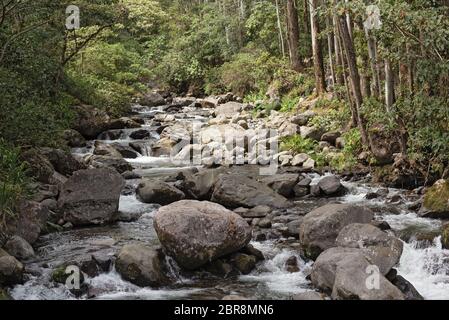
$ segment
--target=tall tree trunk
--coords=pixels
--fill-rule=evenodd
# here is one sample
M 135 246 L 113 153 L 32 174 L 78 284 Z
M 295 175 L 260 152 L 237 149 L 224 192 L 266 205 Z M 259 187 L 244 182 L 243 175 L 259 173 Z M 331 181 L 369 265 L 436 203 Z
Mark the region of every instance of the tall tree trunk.
M 354 45 L 351 39 L 348 27 L 347 22 L 344 16 L 339 16 L 338 20 L 339 24 L 339 30 L 348 65 L 349 75 L 355 103 L 356 109 L 357 124 L 361 134 L 362 142 L 364 145 L 368 145 L 369 141 L 364 121 L 362 117 L 360 112 L 363 102 L 362 97 L 362 93 L 360 85 L 360 77 L 359 72 L 357 67 L 355 50 Z
M 369 61 L 370 59 L 370 65 L 372 76 L 372 80 L 373 96 L 374 96 L 378 99 L 380 99 L 381 95 L 380 78 L 380 74 L 378 66 L 377 57 L 377 50 L 375 41 L 374 37 L 370 34 L 368 29 L 364 28 L 365 36 L 367 42 Z
M 300 72 L 303 68 L 302 62 L 299 53 L 299 33 L 298 14 L 295 2 L 295 0 L 287 0 L 287 20 L 288 40 L 288 44 L 289 48 L 290 58 L 292 69 Z
M 279 1 L 277 0 L 275 2 L 276 6 L 277 22 L 278 29 L 279 33 L 279 43 L 281 52 L 283 57 L 285 57 L 284 37 L 283 34 L 281 22 L 279 6 Z
M 332 84 L 333 87 L 335 87 L 336 81 L 334 58 L 333 52 L 334 54 L 334 34 L 331 27 L 332 23 L 331 18 L 332 17 L 328 16 L 326 18 L 326 24 L 328 31 L 327 40 L 328 44 L 328 48 L 329 64 L 331 76 Z
M 310 21 L 312 42 L 313 58 L 314 65 L 315 81 L 318 96 L 326 91 L 325 76 L 323 58 L 321 45 L 319 40 L 318 35 L 320 31 L 318 20 L 316 14 L 318 0 L 305 0 L 309 1 L 310 7 Z
M 343 85 L 345 84 L 344 75 L 343 60 L 342 62 L 343 57 L 341 53 L 341 49 L 339 37 L 338 33 L 337 18 L 334 14 L 332 18 L 332 20 L 334 33 L 335 61 L 335 71 L 336 81 L 338 85 Z
M 389 59 L 385 59 L 385 99 L 386 109 L 389 113 L 394 102 L 394 75 L 391 68 L 391 63 Z

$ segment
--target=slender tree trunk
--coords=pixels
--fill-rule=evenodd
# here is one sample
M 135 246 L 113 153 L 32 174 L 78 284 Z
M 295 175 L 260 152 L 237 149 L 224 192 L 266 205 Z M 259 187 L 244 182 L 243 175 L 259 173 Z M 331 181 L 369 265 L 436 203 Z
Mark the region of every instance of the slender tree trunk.
M 385 59 L 385 99 L 386 109 L 389 113 L 394 102 L 394 75 L 391 68 L 391 64 L 389 59 Z
M 315 79 L 317 94 L 320 95 L 326 91 L 325 76 L 323 58 L 321 45 L 319 40 L 318 35 L 320 31 L 318 20 L 316 14 L 317 4 L 318 0 L 305 0 L 309 1 L 310 7 L 310 20 L 312 43 L 313 56 Z
M 288 44 L 289 48 L 290 58 L 292 69 L 300 72 L 303 68 L 302 62 L 299 53 L 299 33 L 298 14 L 295 2 L 295 0 L 287 0 L 287 20 L 288 40 Z
M 332 86 L 335 87 L 336 83 L 335 67 L 334 60 L 334 34 L 331 30 L 331 26 L 332 22 L 330 16 L 326 16 L 326 24 L 328 31 L 327 39 L 328 43 L 328 48 L 329 64 L 331 76 Z
M 281 21 L 280 14 L 279 5 L 279 1 L 277 0 L 275 2 L 276 6 L 277 22 L 278 29 L 279 33 L 279 39 L 280 49 L 283 57 L 285 57 L 284 37 L 283 34 Z
M 335 58 L 335 65 L 336 81 L 338 85 L 344 85 L 345 83 L 343 74 L 344 74 L 343 62 L 342 59 L 341 48 L 339 39 L 337 22 L 337 18 L 334 14 L 332 18 L 334 34 Z
M 358 125 L 361 135 L 363 145 L 368 145 L 369 141 L 367 133 L 363 119 L 360 112 L 363 102 L 362 97 L 362 93 L 360 85 L 360 77 L 359 72 L 357 67 L 356 56 L 354 46 L 349 33 L 347 22 L 344 16 L 340 16 L 338 19 L 339 23 L 339 29 L 342 41 L 342 45 L 344 49 L 348 65 L 349 75 L 353 92 L 354 100 L 356 108 L 357 125 Z
M 365 35 L 367 43 L 370 65 L 372 76 L 372 81 L 373 95 L 378 99 L 380 99 L 381 95 L 380 82 L 380 74 L 378 66 L 377 57 L 377 51 L 375 42 L 374 38 L 370 34 L 368 29 L 364 28 Z

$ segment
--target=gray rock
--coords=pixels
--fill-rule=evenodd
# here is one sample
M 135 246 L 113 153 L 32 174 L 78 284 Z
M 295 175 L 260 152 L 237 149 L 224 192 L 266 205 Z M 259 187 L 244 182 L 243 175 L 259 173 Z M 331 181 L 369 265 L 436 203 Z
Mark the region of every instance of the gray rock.
M 271 228 L 272 224 L 270 219 L 266 218 L 261 219 L 258 223 L 258 226 L 261 228 Z
M 173 186 L 167 183 L 159 181 L 142 180 L 139 184 L 136 190 L 137 195 L 139 200 L 145 203 L 155 203 L 165 205 L 184 199 L 185 197 L 184 193 L 180 190 Z
M 110 144 L 97 140 L 96 139 L 94 146 L 95 148 L 93 153 L 96 155 L 103 156 L 107 156 L 115 158 L 123 158 L 121 154 Z
M 220 175 L 214 189 L 211 200 L 230 208 L 245 207 L 251 208 L 260 205 L 265 205 L 278 208 L 287 207 L 291 206 L 287 199 L 280 195 L 264 184 L 262 183 L 242 175 L 232 174 L 227 175 Z
M 299 174 L 291 174 L 285 173 L 287 174 L 278 174 L 267 177 L 262 180 L 271 188 L 281 195 L 288 198 L 293 195 L 293 189 L 299 180 Z
M 319 300 L 325 300 L 322 294 L 318 292 L 314 291 L 308 291 L 306 292 L 300 293 L 293 295 L 292 300 L 304 300 L 308 301 Z
M 133 166 L 121 157 L 119 158 L 111 156 L 103 156 L 95 155 L 90 158 L 89 163 L 89 164 L 95 168 L 108 168 L 113 169 L 119 173 L 124 173 L 124 172 L 133 170 Z
M 182 200 L 160 208 L 154 216 L 154 226 L 161 244 L 170 255 L 183 267 L 189 269 L 195 269 L 209 262 L 231 253 L 235 252 L 246 246 L 251 239 L 251 229 L 245 220 L 235 213 L 217 204 L 205 201 L 202 202 L 194 200 Z
M 328 204 L 312 211 L 305 216 L 300 228 L 300 242 L 307 256 L 314 259 L 323 251 L 336 245 L 335 241 L 340 231 L 346 226 L 353 223 L 368 223 L 373 219 L 374 215 L 370 209 L 348 204 Z
M 27 241 L 22 238 L 18 236 L 12 236 L 7 242 L 4 247 L 4 248 L 8 253 L 16 258 L 21 261 L 31 259 L 34 255 L 34 251 L 32 247 Z
M 297 238 L 299 238 L 299 230 L 301 225 L 303 221 L 303 217 L 301 217 L 288 223 L 287 224 L 287 228 L 288 234 L 286 235 L 291 236 Z
M 256 264 L 256 257 L 249 255 L 241 253 L 237 253 L 232 256 L 231 260 L 236 269 L 242 274 L 246 275 L 247 274 L 248 274 L 255 268 Z
M 404 299 L 403 294 L 380 273 L 378 274 L 379 286 L 378 288 L 368 286 L 367 283 L 371 284 L 369 277 L 373 275 L 371 268 L 372 264 L 366 258 L 360 249 L 335 247 L 325 251 L 318 257 L 313 266 L 311 276 L 312 283 L 318 288 L 326 292 L 332 293 L 332 299 L 349 299 L 372 300 L 400 300 Z
M 317 141 L 320 141 L 321 137 L 323 134 L 323 130 L 319 128 L 315 127 L 301 126 L 300 130 L 302 138 L 306 138 Z
M 116 171 L 109 169 L 92 169 L 90 170 L 82 170 L 74 173 L 62 187 L 61 193 L 58 202 L 58 207 L 63 214 L 65 222 L 71 222 L 74 226 L 94 224 L 102 224 L 112 222 L 114 215 L 118 210 L 120 193 L 124 185 L 124 179 Z
M 159 93 L 155 92 L 148 92 L 150 93 L 146 93 L 140 100 L 140 104 L 146 106 L 152 107 L 164 105 L 166 102 L 164 98 Z
M 227 102 L 227 103 L 219 105 L 215 108 L 215 115 L 218 116 L 223 115 L 227 117 L 231 117 L 237 114 L 243 109 L 243 105 L 241 103 L 233 102 Z
M 385 275 L 398 263 L 402 254 L 403 244 L 399 239 L 384 232 L 370 224 L 365 224 L 355 223 L 346 226 L 341 230 L 336 240 L 336 245 L 342 247 L 355 248 L 359 248 L 367 258 L 369 261 L 378 266 L 382 274 Z
M 291 165 L 294 166 L 301 166 L 310 158 L 307 154 L 303 153 L 301 153 L 296 155 L 295 155 L 291 161 Z
M 70 176 L 76 171 L 83 170 L 81 169 L 86 169 L 86 165 L 80 162 L 76 159 L 69 153 L 59 149 L 46 148 L 42 148 L 41 151 L 44 156 L 48 159 L 56 171 L 66 176 Z
M 0 253 L 0 285 L 8 286 L 13 285 L 19 284 L 23 282 L 23 276 L 24 268 L 22 264 L 14 257 L 7 254 L 6 255 L 4 251 Z
M 163 257 L 161 253 L 150 247 L 139 244 L 128 244 L 123 247 L 119 253 L 115 264 L 117 272 L 126 280 L 143 287 L 148 286 L 157 287 L 168 284 L 168 278 L 165 276 L 162 259 Z
M 339 178 L 333 175 L 329 176 L 325 176 L 318 182 L 318 186 L 322 192 L 324 194 L 328 196 L 335 195 L 341 195 L 344 190 L 344 188 L 340 182 Z
M 84 137 L 77 131 L 75 130 L 69 129 L 64 131 L 63 136 L 64 140 L 66 141 L 68 146 L 72 148 L 80 148 L 86 146 L 86 141 Z
M 336 139 L 340 137 L 341 135 L 341 133 L 337 131 L 332 131 L 326 133 L 321 136 L 321 141 L 324 141 L 329 143 L 334 146 L 335 146 L 336 142 Z

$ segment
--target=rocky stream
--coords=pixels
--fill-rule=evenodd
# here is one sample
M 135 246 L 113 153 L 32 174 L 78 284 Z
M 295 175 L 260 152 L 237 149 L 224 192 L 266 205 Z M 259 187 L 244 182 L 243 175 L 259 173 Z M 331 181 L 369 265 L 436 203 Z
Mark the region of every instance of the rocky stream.
M 71 135 L 72 157 L 90 169 L 77 171 L 67 179 L 60 177 L 62 186 L 57 197 L 39 200 L 54 211 L 51 226 L 58 231 L 42 234 L 33 244 L 34 254 L 20 259 L 25 267 L 23 283 L 11 286 L 8 292 L 13 299 L 327 299 L 449 299 L 449 250 L 443 249 L 441 239 L 442 220 L 420 215 L 421 188 L 410 190 L 390 188 L 372 182 L 370 174 L 336 176 L 325 170 L 316 170 L 314 161 L 305 154 L 296 155 L 279 151 L 271 156 L 280 164 L 275 175 L 261 175 L 259 164 L 214 164 L 215 151 L 223 146 L 213 139 L 220 134 L 237 139 L 248 130 L 277 129 L 279 136 L 300 133 L 310 137 L 317 136 L 321 147 L 331 149 L 338 145 L 338 135 L 322 133 L 306 126 L 309 113 L 298 115 L 287 121 L 283 115 L 275 112 L 268 118 L 262 118 L 239 100 L 226 96 L 215 99 L 178 98 L 160 101 L 153 99 L 133 107 L 133 115 L 106 129 L 98 128 L 89 121 L 77 130 L 90 139 L 85 142 L 76 132 Z M 57 269 L 69 265 L 79 266 L 83 272 L 83 284 L 80 290 L 69 290 Z M 374 294 L 360 285 L 367 266 L 372 264 L 379 267 L 381 290 Z M 191 161 L 193 151 L 211 147 L 210 157 L 201 157 L 200 163 Z M 191 128 L 197 126 L 201 133 L 200 141 L 193 141 Z M 169 154 L 179 141 L 188 141 L 174 156 Z M 234 161 L 238 158 L 238 146 L 230 150 Z M 57 172 L 64 174 L 64 162 L 58 167 L 52 162 Z M 189 162 L 172 161 L 182 156 Z M 81 206 L 75 202 L 84 196 Z M 356 283 L 348 288 L 348 281 Z

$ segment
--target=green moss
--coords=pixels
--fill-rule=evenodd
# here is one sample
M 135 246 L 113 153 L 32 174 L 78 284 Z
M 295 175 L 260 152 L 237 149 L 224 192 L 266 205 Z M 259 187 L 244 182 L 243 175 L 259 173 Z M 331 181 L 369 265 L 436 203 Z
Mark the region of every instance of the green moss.
M 429 210 L 433 212 L 449 212 L 449 180 L 439 180 L 431 187 L 427 191 L 424 197 L 424 207 Z
M 11 300 L 11 298 L 6 289 L 0 288 L 0 301 L 5 300 Z
M 51 276 L 53 281 L 58 283 L 65 284 L 68 274 L 65 273 L 66 269 L 66 267 L 65 266 L 62 266 L 58 267 L 53 271 Z
M 441 240 L 443 248 L 448 249 L 449 249 L 449 224 L 445 224 L 444 226 L 443 224 L 441 235 Z

